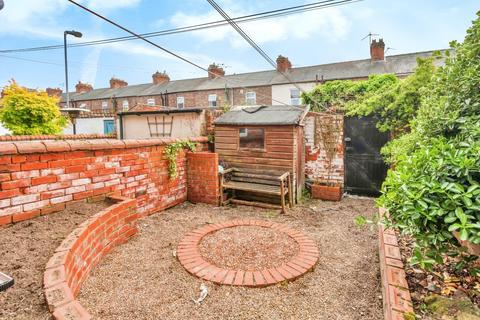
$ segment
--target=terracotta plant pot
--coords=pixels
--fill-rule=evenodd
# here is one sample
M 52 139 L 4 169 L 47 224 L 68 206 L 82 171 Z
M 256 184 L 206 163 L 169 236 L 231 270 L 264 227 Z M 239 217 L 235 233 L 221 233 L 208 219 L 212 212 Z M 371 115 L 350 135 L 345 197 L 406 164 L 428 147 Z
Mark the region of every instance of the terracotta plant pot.
M 333 186 L 317 185 L 313 184 L 311 188 L 312 198 L 317 199 L 332 201 L 340 201 L 342 197 L 342 188 L 339 186 Z

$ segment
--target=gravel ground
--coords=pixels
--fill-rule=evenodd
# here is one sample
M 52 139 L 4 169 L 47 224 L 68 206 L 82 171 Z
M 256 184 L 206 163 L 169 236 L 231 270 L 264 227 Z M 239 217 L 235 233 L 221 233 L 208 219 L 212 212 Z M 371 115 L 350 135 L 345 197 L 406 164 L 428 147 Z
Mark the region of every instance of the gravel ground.
M 354 224 L 354 217 L 359 214 L 370 215 L 376 212 L 373 199 L 348 197 L 338 203 L 313 200 L 296 207 L 286 215 L 280 215 L 273 211 L 243 206 L 218 208 L 206 205 L 184 204 L 158 214 L 153 215 L 141 221 L 139 235 L 104 258 L 84 284 L 78 300 L 98 319 L 112 320 L 129 319 L 319 319 L 383 319 L 382 310 L 376 230 L 368 228 L 361 229 Z M 315 269 L 295 281 L 264 288 L 253 288 L 220 286 L 205 281 L 210 295 L 200 304 L 195 304 L 191 299 L 198 298 L 201 281 L 187 272 L 173 256 L 174 249 L 185 233 L 202 225 L 246 217 L 261 218 L 286 224 L 310 236 L 319 245 L 320 259 Z
M 242 227 L 229 228 L 218 231 L 203 238 L 199 246 L 201 255 L 209 262 L 221 268 L 235 270 L 255 271 L 279 266 L 293 258 L 299 252 L 299 247 L 293 238 L 282 232 L 267 228 L 252 226 L 240 226 Z
M 0 230 L 0 271 L 14 277 L 15 282 L 14 286 L 0 293 L 0 319 L 50 319 L 51 317 L 46 305 L 43 293 L 43 274 L 45 266 L 54 251 L 66 236 L 79 224 L 92 215 L 109 206 L 104 202 L 90 204 L 82 202 L 73 204 L 63 211 L 40 217 L 15 224 Z

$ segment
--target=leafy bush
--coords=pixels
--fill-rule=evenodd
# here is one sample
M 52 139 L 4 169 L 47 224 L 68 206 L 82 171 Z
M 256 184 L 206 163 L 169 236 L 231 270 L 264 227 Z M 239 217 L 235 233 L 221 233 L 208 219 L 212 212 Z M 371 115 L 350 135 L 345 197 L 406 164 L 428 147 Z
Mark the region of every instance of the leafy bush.
M 355 104 L 356 102 L 369 97 L 376 92 L 392 85 L 398 82 L 398 78 L 392 74 L 374 74 L 369 76 L 368 80 L 357 81 L 347 80 L 340 80 L 328 81 L 325 83 L 317 86 L 310 92 L 306 92 L 302 93 L 303 102 L 312 106 L 312 111 L 324 111 L 330 109 L 346 110 L 348 106 Z
M 451 232 L 458 231 L 462 240 L 468 240 L 474 243 L 480 243 L 480 141 L 479 136 L 475 138 L 449 140 L 443 137 L 431 140 L 428 145 L 424 145 L 411 155 L 403 157 L 397 164 L 394 170 L 389 170 L 378 204 L 389 209 L 391 216 L 390 225 L 394 225 L 404 232 L 414 236 L 420 248 L 424 248 L 430 258 L 435 258 L 436 262 L 441 262 L 440 255 L 452 246 L 458 246 L 458 243 Z
M 54 97 L 49 97 L 45 92 L 31 91 L 19 86 L 14 81 L 10 85 L 5 87 L 3 91 L 4 96 L 0 103 L 0 122 L 15 135 L 55 134 L 61 133 L 62 129 L 66 127 L 67 123 L 67 119 L 61 115 L 58 105 L 58 99 Z
M 480 45 L 480 14 L 468 31 L 463 44 L 451 43 L 456 53 L 446 58 L 445 65 L 437 70 L 428 85 L 421 91 L 422 95 L 417 115 L 411 122 L 411 132 L 392 142 L 388 151 L 395 166 L 394 170 L 390 170 L 383 185 L 382 195 L 378 201 L 379 205 L 386 207 L 390 213 L 387 223 L 396 226 L 403 232 L 409 233 L 416 239 L 417 249 L 412 261 L 426 267 L 442 261 L 441 254 L 448 250 L 456 254 L 460 253 L 458 241 L 453 237 L 453 232 L 458 232 L 462 240 L 467 240 L 475 244 L 480 244 Z

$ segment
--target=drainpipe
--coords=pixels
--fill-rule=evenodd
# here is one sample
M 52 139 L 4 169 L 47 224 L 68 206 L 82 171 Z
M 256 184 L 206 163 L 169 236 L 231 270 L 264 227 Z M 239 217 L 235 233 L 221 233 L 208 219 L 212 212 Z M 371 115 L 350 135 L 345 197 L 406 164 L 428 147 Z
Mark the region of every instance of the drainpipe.
M 123 115 L 120 113 L 118 114 L 119 118 L 119 127 L 120 139 L 122 140 L 124 139 L 124 135 L 123 120 Z

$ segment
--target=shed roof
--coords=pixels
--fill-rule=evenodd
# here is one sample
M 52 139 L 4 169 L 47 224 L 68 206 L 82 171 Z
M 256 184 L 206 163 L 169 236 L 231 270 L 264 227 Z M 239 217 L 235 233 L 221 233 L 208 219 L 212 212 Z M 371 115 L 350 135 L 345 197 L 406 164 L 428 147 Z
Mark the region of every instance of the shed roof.
M 309 109 L 308 107 L 303 106 L 275 105 L 273 106 L 258 106 L 236 107 L 217 118 L 214 122 L 217 125 L 299 125 L 302 121 Z
M 205 90 L 222 89 L 226 87 L 231 88 L 262 86 L 286 84 L 290 82 L 284 76 L 275 70 L 266 70 L 239 74 L 227 75 L 222 78 L 211 79 L 207 77 L 168 81 L 158 85 L 151 83 L 132 85 L 115 89 L 105 88 L 95 89 L 89 92 L 79 94 L 74 92 L 70 93 L 71 101 L 79 101 L 129 97 L 159 95 L 159 94 Z M 288 71 L 289 78 L 294 82 L 314 82 L 318 80 L 330 80 L 364 78 L 372 74 L 392 73 L 398 75 L 407 75 L 413 72 L 417 64 L 415 60 L 419 57 L 425 58 L 432 55 L 433 51 L 427 51 L 388 56 L 383 61 L 374 61 L 367 59 L 293 68 Z M 439 60 L 436 64 L 441 64 L 444 60 Z M 62 102 L 65 98 L 65 94 L 62 94 Z

